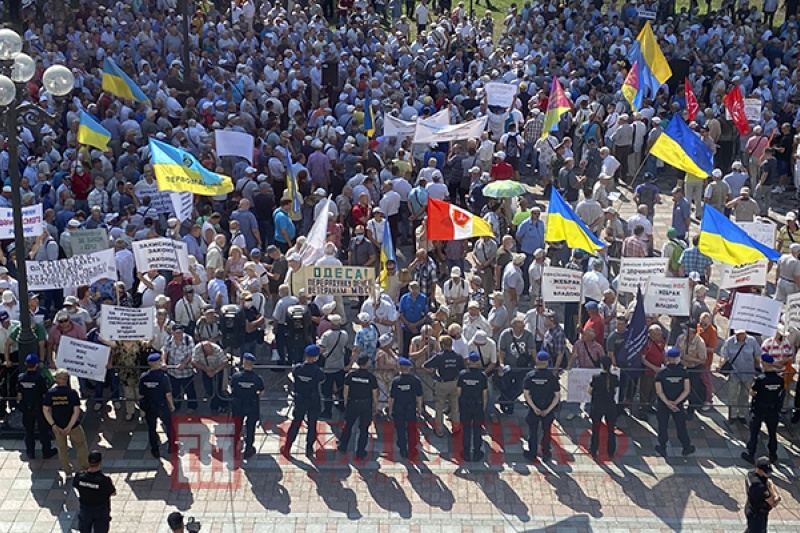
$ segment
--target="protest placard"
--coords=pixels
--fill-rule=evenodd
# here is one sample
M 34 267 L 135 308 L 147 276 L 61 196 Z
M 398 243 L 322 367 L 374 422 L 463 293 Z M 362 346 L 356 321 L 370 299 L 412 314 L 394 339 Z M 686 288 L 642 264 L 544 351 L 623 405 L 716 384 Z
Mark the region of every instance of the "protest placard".
M 664 277 L 666 274 L 669 257 L 638 258 L 622 257 L 620 271 L 617 281 L 617 292 L 635 294 L 640 285 L 644 286 L 650 277 Z
M 471 138 L 480 138 L 486 127 L 488 116 L 479 118 L 459 124 L 449 125 L 434 124 L 429 121 L 418 119 L 413 142 L 415 144 L 436 142 L 436 143 L 470 139 Z
M 217 155 L 222 156 L 235 156 L 243 158 L 252 164 L 253 160 L 254 142 L 254 138 L 251 134 L 230 130 L 217 130 L 214 132 L 215 138 L 215 144 Z
M 160 270 L 173 271 L 178 270 L 189 274 L 188 247 L 184 242 L 166 238 L 159 238 L 133 242 L 132 246 L 137 270 L 142 273 L 151 270 Z
M 109 305 L 102 305 L 100 316 L 100 331 L 104 340 L 149 340 L 153 338 L 154 309 L 151 307 L 137 308 L 121 307 Z
M 767 336 L 774 336 L 779 320 L 782 306 L 781 302 L 762 296 L 743 293 L 736 293 L 729 322 L 729 330 L 743 329 L 749 332 Z
M 600 368 L 573 368 L 567 372 L 567 402 L 573 402 L 588 403 L 591 399 L 588 389 L 590 383 L 593 376 L 600 373 Z M 619 376 L 621 371 L 617 368 L 612 368 L 612 373 Z M 617 400 L 619 400 L 619 388 L 617 391 Z
M 56 355 L 57 367 L 67 369 L 71 375 L 96 381 L 105 381 L 106 369 L 110 352 L 110 347 L 103 345 L 77 339 L 65 335 L 61 337 Z
M 374 290 L 376 274 L 374 268 L 368 267 L 346 266 L 309 266 L 304 268 L 306 292 L 310 295 L 369 296 Z
M 78 255 L 88 254 L 109 249 L 110 245 L 108 235 L 106 229 L 102 228 L 87 230 L 89 229 L 69 231 L 73 254 Z
M 786 302 L 786 309 L 784 317 L 786 327 L 788 329 L 792 328 L 796 330 L 800 330 L 800 293 L 795 293 L 788 296 Z
M 135 189 L 135 193 L 140 202 L 142 201 L 145 196 L 149 196 L 151 201 L 150 202 L 151 207 L 155 209 L 160 214 L 171 214 L 173 209 L 169 191 L 159 191 L 156 181 L 149 185 L 146 182 L 140 181 Z
M 89 285 L 103 278 L 107 278 L 116 281 L 118 277 L 114 250 L 109 249 L 103 251 L 82 255 L 76 255 L 71 258 L 51 261 L 26 261 L 26 269 L 28 281 L 28 289 L 36 291 L 40 290 L 61 289 Z
M 765 246 L 771 249 L 775 248 L 776 234 L 776 225 L 768 222 L 737 222 L 737 225 L 743 229 L 749 236 Z
M 637 13 L 637 17 L 641 19 L 646 20 L 655 21 L 657 16 L 657 11 L 655 10 L 646 9 L 642 8 L 638 8 L 636 11 Z
M 767 271 L 768 261 L 765 260 L 743 265 L 735 266 L 724 264 L 720 287 L 724 289 L 729 289 L 746 286 L 762 286 L 766 285 Z
M 194 209 L 194 195 L 190 192 L 171 192 L 170 197 L 175 215 L 181 223 L 191 217 Z
M 22 208 L 22 220 L 24 237 L 35 237 L 41 235 L 44 229 L 42 203 Z M 14 239 L 14 234 L 13 208 L 0 208 L 0 239 Z
M 690 313 L 691 295 L 688 278 L 651 277 L 648 280 L 644 298 L 645 312 L 649 314 L 665 314 L 673 316 L 688 316 Z
M 761 98 L 743 98 L 744 105 L 744 109 L 747 120 L 750 122 L 758 123 L 761 119 L 762 113 L 762 102 Z
M 506 108 L 510 107 L 514 102 L 514 100 L 518 92 L 518 86 L 513 84 L 500 83 L 496 82 L 492 82 L 485 85 L 485 89 L 488 105 Z
M 582 272 L 565 268 L 551 267 L 545 267 L 542 276 L 542 297 L 544 301 L 548 303 L 561 302 L 581 302 L 581 290 Z

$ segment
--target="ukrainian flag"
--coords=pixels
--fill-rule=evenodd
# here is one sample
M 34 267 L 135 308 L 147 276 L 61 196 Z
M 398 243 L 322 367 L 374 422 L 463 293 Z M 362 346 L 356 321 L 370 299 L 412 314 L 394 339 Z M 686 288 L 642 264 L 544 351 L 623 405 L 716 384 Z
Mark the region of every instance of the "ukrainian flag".
M 372 138 L 375 132 L 375 118 L 370 95 L 370 91 L 366 91 L 364 103 L 364 127 L 368 138 Z
M 288 196 L 292 201 L 292 213 L 300 213 L 302 207 L 301 205 L 300 196 L 298 193 L 298 183 L 293 168 L 293 161 L 292 161 L 290 148 L 287 145 L 286 149 L 287 165 L 287 190 Z
M 621 90 L 624 96 L 634 110 L 639 110 L 642 106 L 644 94 L 641 85 L 641 78 L 639 68 L 639 60 L 633 62 L 622 86 Z
M 396 262 L 395 250 L 393 244 L 391 231 L 388 219 L 385 220 L 382 245 L 380 255 L 381 271 L 379 279 L 381 288 L 385 290 L 389 288 L 389 280 L 387 268 L 387 262 L 391 260 Z
M 97 148 L 104 152 L 108 150 L 107 144 L 111 139 L 111 133 L 93 118 L 88 112 L 81 111 L 80 121 L 77 133 L 77 141 L 81 144 Z
M 780 258 L 780 253 L 762 244 L 751 237 L 741 228 L 727 218 L 713 207 L 706 205 L 704 209 L 700 230 L 698 247 L 701 252 L 713 259 L 736 266 L 766 259 L 776 261 Z
M 647 21 L 637 37 L 637 43 L 645 64 L 656 79 L 660 85 L 666 82 L 672 75 L 671 68 L 659 46 L 649 21 Z
M 102 89 L 116 96 L 126 99 L 146 103 L 148 106 L 152 104 L 142 90 L 110 59 L 106 58 L 104 62 L 102 78 Z
M 557 128 L 561 115 L 571 110 L 571 105 L 565 94 L 563 89 L 558 79 L 554 77 L 548 101 L 548 105 L 545 117 L 541 138 L 547 137 L 549 133 Z
M 650 150 L 650 154 L 660 159 L 669 165 L 693 175 L 703 177 L 711 175 L 714 168 L 713 153 L 694 132 L 690 130 L 682 118 L 676 115 L 672 117 L 662 134 L 658 138 Z
M 163 142 L 150 138 L 149 143 L 151 154 L 151 161 L 156 178 L 158 189 L 163 191 L 188 192 L 204 196 L 213 196 L 226 194 L 233 191 L 233 184 L 229 177 L 213 173 L 202 166 L 190 153 Z
M 592 253 L 607 246 L 607 245 L 595 236 L 565 201 L 556 189 L 552 188 L 547 220 L 546 221 L 545 241 L 552 242 L 565 241 L 570 248 L 576 248 Z

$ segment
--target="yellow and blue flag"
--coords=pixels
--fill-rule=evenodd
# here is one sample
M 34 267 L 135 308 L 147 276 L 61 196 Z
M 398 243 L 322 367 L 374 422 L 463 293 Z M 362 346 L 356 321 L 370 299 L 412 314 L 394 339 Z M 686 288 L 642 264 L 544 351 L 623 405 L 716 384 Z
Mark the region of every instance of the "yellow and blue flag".
M 647 22 L 628 53 L 628 61 L 635 66 L 637 81 L 636 87 L 638 95 L 636 109 L 640 109 L 642 98 L 654 98 L 662 84 L 666 82 L 672 75 L 671 69 L 658 44 L 649 22 Z M 623 84 L 623 94 L 625 90 Z
M 641 79 L 639 67 L 639 60 L 635 60 L 632 64 L 622 86 L 621 90 L 624 96 L 634 110 L 638 110 L 642 108 L 644 95 L 644 91 L 641 86 Z
M 368 138 L 372 138 L 375 132 L 375 119 L 374 112 L 371 101 L 370 92 L 371 91 L 367 90 L 365 95 L 364 106 L 364 127 Z
M 128 77 L 126 73 L 119 68 L 111 59 L 107 58 L 104 61 L 102 79 L 102 89 L 116 96 L 130 100 L 141 102 L 151 106 L 150 101 L 141 89 Z
M 379 281 L 381 288 L 385 290 L 389 288 L 389 280 L 387 268 L 387 263 L 389 260 L 396 262 L 396 258 L 390 226 L 387 219 L 384 224 L 383 238 L 380 255 L 381 272 L 380 273 Z
M 80 121 L 77 133 L 77 140 L 79 143 L 97 148 L 104 152 L 108 150 L 108 143 L 111 139 L 111 135 L 109 131 L 94 119 L 88 112 L 81 111 Z
M 731 221 L 713 207 L 706 205 L 704 209 L 699 236 L 698 250 L 713 259 L 736 266 L 766 259 L 776 261 L 781 257 L 779 252 L 762 244 L 750 236 L 740 227 Z
M 592 253 L 607 246 L 594 235 L 575 212 L 571 208 L 556 189 L 552 188 L 545 233 L 545 241 L 552 242 L 565 241 L 570 248 L 576 248 Z
M 650 149 L 650 154 L 672 166 L 695 176 L 703 177 L 710 176 L 714 169 L 713 154 L 700 137 L 689 128 L 680 116 L 672 117 L 665 129 Z
M 287 169 L 287 190 L 288 196 L 292 201 L 292 209 L 293 213 L 299 213 L 302 207 L 299 193 L 298 192 L 298 185 L 296 176 L 294 171 L 290 148 L 286 147 Z
M 158 189 L 163 191 L 188 192 L 204 196 L 213 196 L 226 194 L 234 190 L 231 178 L 211 172 L 202 166 L 190 153 L 166 143 L 150 138 L 149 143 L 151 154 L 151 162 L 156 178 Z

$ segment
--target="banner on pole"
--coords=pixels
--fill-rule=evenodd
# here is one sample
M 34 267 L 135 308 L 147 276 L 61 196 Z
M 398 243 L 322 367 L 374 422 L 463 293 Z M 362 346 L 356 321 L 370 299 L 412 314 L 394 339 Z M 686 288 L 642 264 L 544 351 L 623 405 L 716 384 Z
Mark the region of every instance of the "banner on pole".
M 486 128 L 488 117 L 485 116 L 481 118 L 455 125 L 445 125 L 433 124 L 428 121 L 418 119 L 413 142 L 415 144 L 437 142 L 435 143 L 469 139 L 472 138 L 480 138 L 483 132 Z
M 77 287 L 84 285 L 89 285 L 101 279 L 106 278 L 117 281 L 117 270 L 114 250 L 109 249 L 103 251 L 82 255 L 76 255 L 71 258 L 51 261 L 26 261 L 26 269 L 29 289 L 33 291 Z
M 22 220 L 24 237 L 35 237 L 41 235 L 44 229 L 42 204 L 38 204 L 22 208 Z M 0 239 L 14 239 L 14 231 L 13 208 L 0 208 Z
M 102 338 L 106 340 L 149 340 L 153 338 L 154 308 L 150 307 L 138 308 L 121 307 L 102 304 L 99 323 Z
M 413 137 L 416 131 L 417 121 L 406 121 L 395 117 L 391 115 L 385 115 L 384 120 L 384 137 Z M 445 126 L 450 124 L 450 114 L 449 109 L 445 108 L 440 111 L 432 115 L 427 119 L 420 119 L 419 121 L 425 124 L 429 124 Z
M 722 279 L 720 284 L 720 288 L 725 289 L 729 289 L 746 286 L 766 286 L 768 261 L 764 260 L 743 265 L 735 266 L 724 264 L 723 266 Z
M 582 272 L 570 269 L 554 267 L 544 267 L 542 275 L 542 297 L 544 301 L 548 303 L 563 302 L 581 302 L 581 292 Z
M 775 333 L 780 317 L 782 306 L 781 302 L 762 296 L 752 294 L 736 293 L 729 322 L 729 330 L 741 329 L 764 336 L 771 336 Z
M 74 376 L 100 382 L 105 380 L 107 365 L 110 353 L 110 347 L 103 345 L 81 340 L 66 336 L 62 336 L 60 340 L 56 358 L 57 367 L 67 369 Z
M 222 156 L 235 156 L 243 158 L 252 164 L 253 163 L 254 137 L 246 133 L 230 130 L 217 130 L 214 132 L 215 138 L 215 144 L 217 155 Z
M 673 316 L 690 316 L 691 292 L 689 286 L 689 278 L 683 278 L 651 277 L 648 281 L 644 297 L 645 311 L 648 314 L 665 314 Z
M 107 230 L 103 228 L 70 231 L 70 237 L 72 249 L 74 255 L 80 255 L 89 254 L 109 249 L 110 245 Z
M 665 257 L 641 258 L 633 258 L 623 257 L 621 261 L 620 271 L 617 280 L 617 293 L 625 293 L 636 294 L 637 288 L 641 285 L 645 285 L 647 280 L 651 277 L 663 277 L 666 275 L 669 258 Z
M 137 270 L 142 273 L 152 270 L 180 271 L 184 273 L 190 273 L 188 257 L 188 246 L 184 242 L 166 238 L 159 238 L 140 241 L 133 241 L 132 246 Z
M 369 296 L 374 288 L 376 276 L 375 269 L 371 267 L 343 266 L 308 266 L 303 268 L 307 295 Z

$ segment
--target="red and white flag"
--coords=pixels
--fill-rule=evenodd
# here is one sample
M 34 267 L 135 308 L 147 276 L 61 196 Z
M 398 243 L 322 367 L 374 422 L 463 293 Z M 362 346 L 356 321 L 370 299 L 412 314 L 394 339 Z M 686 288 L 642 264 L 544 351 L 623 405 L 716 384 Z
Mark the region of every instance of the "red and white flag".
M 694 121 L 699 111 L 699 106 L 688 77 L 685 77 L 685 96 L 688 115 L 689 121 Z
M 443 201 L 429 198 L 427 210 L 427 231 L 429 240 L 438 241 L 447 241 L 467 239 L 484 235 L 494 237 L 491 225 L 485 220 L 464 209 Z
M 738 86 L 734 85 L 733 89 L 725 96 L 723 102 L 739 132 L 743 136 L 745 135 L 751 130 L 746 116 L 742 94 Z

